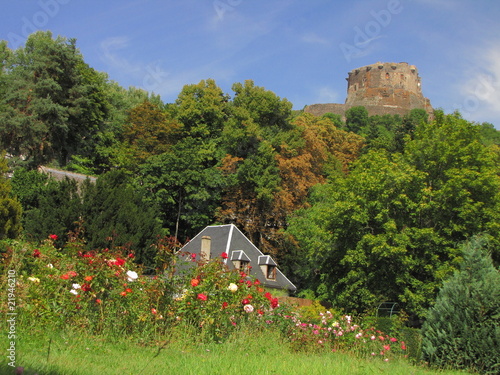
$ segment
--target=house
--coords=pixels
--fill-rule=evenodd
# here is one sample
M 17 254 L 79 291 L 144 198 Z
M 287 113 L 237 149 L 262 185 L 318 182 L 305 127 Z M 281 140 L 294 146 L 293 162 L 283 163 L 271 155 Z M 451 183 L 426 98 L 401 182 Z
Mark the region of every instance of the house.
M 277 265 L 269 255 L 264 255 L 234 224 L 223 225 L 207 226 L 184 246 L 179 252 L 179 256 L 186 260 L 190 261 L 193 257 L 198 260 L 207 260 L 222 256 L 223 252 L 227 254 L 227 258 L 223 260 L 229 269 L 238 269 L 258 279 L 264 287 L 285 290 L 292 292 L 296 290 L 294 284 L 278 269 Z

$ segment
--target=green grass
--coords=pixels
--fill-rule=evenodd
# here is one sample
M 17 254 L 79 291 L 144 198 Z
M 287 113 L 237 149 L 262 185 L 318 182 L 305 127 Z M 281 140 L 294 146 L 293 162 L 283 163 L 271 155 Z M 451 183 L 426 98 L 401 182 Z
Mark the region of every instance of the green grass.
M 437 372 L 413 365 L 403 359 L 386 362 L 379 358 L 360 359 L 352 355 L 337 353 L 295 353 L 275 335 L 269 332 L 257 333 L 242 332 L 221 344 L 202 344 L 197 337 L 185 334 L 175 335 L 162 347 L 165 342 L 142 344 L 137 339 L 94 337 L 68 332 L 56 332 L 48 333 L 24 332 L 19 335 L 17 342 L 17 357 L 16 365 L 25 367 L 25 375 L 74 375 L 117 374 L 121 375 L 180 374 L 213 375 L 250 374 L 295 374 L 321 375 L 326 374 L 433 374 Z M 13 374 L 13 368 L 6 366 L 3 357 L 0 369 L 1 374 Z M 448 371 L 441 374 L 465 374 L 457 371 Z

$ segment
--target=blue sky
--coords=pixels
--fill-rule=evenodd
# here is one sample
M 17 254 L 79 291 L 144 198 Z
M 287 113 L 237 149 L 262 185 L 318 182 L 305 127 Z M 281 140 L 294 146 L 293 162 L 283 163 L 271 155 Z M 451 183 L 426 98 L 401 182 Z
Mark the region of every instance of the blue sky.
M 231 84 L 249 79 L 291 101 L 298 110 L 309 104 L 334 102 L 343 103 L 345 99 L 347 71 L 378 62 L 406 62 L 417 66 L 422 80 L 422 91 L 435 108 L 442 108 L 448 113 L 458 108 L 467 119 L 479 122 L 488 121 L 500 128 L 500 3 L 496 0 L 364 0 L 354 1 L 302 0 L 98 0 L 3 0 L 0 14 L 0 39 L 8 40 L 11 48 L 20 47 L 28 34 L 36 30 L 50 30 L 56 35 L 77 39 L 77 45 L 89 66 L 106 73 L 123 87 L 136 86 L 160 94 L 164 102 L 173 102 L 185 84 L 198 83 L 201 79 L 213 78 L 226 93 L 232 94 Z

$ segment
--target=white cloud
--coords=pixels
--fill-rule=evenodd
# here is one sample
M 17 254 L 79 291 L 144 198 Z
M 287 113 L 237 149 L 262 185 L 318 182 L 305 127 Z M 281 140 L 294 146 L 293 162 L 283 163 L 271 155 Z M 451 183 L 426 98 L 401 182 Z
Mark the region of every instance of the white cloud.
M 330 45 L 330 41 L 327 39 L 320 36 L 313 32 L 310 32 L 305 34 L 299 39 L 303 42 L 311 44 L 315 44 Z
M 498 118 L 500 114 L 500 44 L 486 49 L 481 53 L 481 51 L 476 55 L 475 68 L 465 72 L 466 80 L 460 84 L 461 103 L 454 106 L 463 114 L 465 118 L 478 121 L 492 121 L 491 118 Z M 497 126 L 500 126 L 498 122 Z

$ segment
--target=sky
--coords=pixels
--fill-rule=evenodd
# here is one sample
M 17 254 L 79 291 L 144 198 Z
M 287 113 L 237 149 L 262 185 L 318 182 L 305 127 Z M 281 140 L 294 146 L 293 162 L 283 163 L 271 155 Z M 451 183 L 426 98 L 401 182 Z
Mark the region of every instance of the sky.
M 232 84 L 249 79 L 293 103 L 294 109 L 317 103 L 344 103 L 347 89 L 346 79 L 348 71 L 377 62 L 406 62 L 417 67 L 422 81 L 422 91 L 435 108 L 442 108 L 447 114 L 458 109 L 467 120 L 478 122 L 489 122 L 500 128 L 500 2 L 496 0 L 195 0 L 20 0 L 13 1 L 0 0 L 0 39 L 7 40 L 11 49 L 22 47 L 28 35 L 37 30 L 50 30 L 56 36 L 75 38 L 87 64 L 99 71 L 106 72 L 110 79 L 125 87 L 134 86 L 160 95 L 164 103 L 174 102 L 184 85 L 197 83 L 204 79 L 213 78 L 224 92 L 232 96 Z

